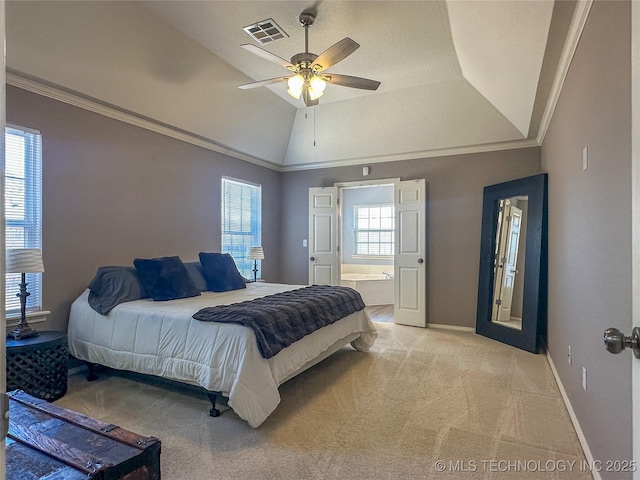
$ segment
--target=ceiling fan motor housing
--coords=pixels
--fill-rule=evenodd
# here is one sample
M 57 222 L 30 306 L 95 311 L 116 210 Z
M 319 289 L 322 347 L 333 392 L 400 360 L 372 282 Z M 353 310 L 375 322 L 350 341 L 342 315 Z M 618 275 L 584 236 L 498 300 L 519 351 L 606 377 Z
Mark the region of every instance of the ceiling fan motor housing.
M 300 69 L 305 69 L 310 67 L 313 62 L 318 56 L 318 55 L 311 53 L 307 52 L 303 52 L 295 55 L 291 59 L 291 63 Z

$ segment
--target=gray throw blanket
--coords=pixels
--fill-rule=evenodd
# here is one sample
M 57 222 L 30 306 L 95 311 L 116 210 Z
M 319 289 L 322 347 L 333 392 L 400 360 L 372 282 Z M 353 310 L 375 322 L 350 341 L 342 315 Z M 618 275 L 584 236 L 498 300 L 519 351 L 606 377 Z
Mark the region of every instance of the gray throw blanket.
M 237 323 L 252 328 L 255 333 L 258 345 L 264 358 L 270 358 L 289 345 L 320 328 L 333 323 L 350 314 L 362 310 L 365 306 L 359 293 L 351 288 L 338 286 L 314 285 L 235 304 L 203 308 L 192 316 L 197 320 L 211 322 Z

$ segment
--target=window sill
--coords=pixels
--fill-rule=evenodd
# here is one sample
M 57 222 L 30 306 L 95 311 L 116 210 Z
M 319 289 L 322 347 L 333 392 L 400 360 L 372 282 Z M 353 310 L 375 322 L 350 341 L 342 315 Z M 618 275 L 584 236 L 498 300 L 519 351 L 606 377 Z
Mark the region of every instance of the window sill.
M 46 321 L 47 317 L 52 312 L 48 311 L 35 311 L 31 312 L 26 312 L 26 319 L 28 323 L 41 323 Z M 20 320 L 20 315 L 11 314 L 6 316 L 6 327 L 12 327 L 17 326 Z
M 391 255 L 352 255 L 351 258 L 356 259 L 374 259 L 374 260 L 378 259 L 383 260 L 383 259 L 388 260 L 393 260 L 395 256 Z

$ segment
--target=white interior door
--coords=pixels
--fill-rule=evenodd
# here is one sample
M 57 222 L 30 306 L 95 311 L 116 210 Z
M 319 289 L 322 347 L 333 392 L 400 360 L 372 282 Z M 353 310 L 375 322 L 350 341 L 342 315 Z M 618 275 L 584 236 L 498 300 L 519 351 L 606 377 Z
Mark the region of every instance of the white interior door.
M 505 220 L 508 215 L 506 211 L 511 204 L 509 199 L 500 200 L 498 216 L 498 222 L 496 232 L 496 249 L 494 259 L 494 281 L 493 290 L 495 299 L 500 299 L 502 294 L 504 268 L 503 263 L 503 258 L 506 262 L 506 247 L 507 225 Z M 494 320 L 498 318 L 499 313 L 500 303 L 494 300 L 492 304 L 492 314 L 491 319 Z
M 338 285 L 339 281 L 338 229 L 338 191 L 336 187 L 309 188 L 309 285 Z
M 426 327 L 426 184 L 424 179 L 397 182 L 395 186 L 395 219 L 394 298 L 394 321 L 399 324 Z
M 514 206 L 510 206 L 506 217 L 508 237 L 507 238 L 507 246 L 504 258 L 500 259 L 503 272 L 499 298 L 500 302 L 497 321 L 509 321 L 511 316 L 511 307 L 516 274 L 517 274 L 517 261 L 522 215 L 522 211 Z

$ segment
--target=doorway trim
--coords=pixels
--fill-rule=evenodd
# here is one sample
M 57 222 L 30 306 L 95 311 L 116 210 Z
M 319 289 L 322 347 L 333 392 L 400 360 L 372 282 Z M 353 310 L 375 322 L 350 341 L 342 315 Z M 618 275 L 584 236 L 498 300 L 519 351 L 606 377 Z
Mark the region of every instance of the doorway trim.
M 394 184 L 400 182 L 400 178 L 390 178 L 386 179 L 376 179 L 357 181 L 337 182 L 333 185 L 339 189 L 344 188 L 356 188 L 361 186 L 378 185 L 389 185 Z

